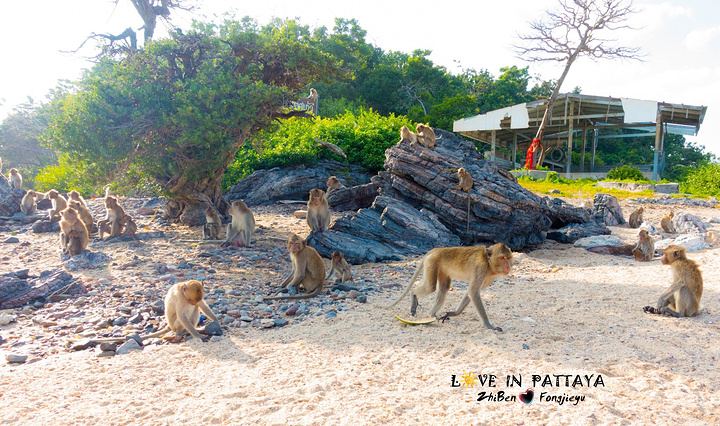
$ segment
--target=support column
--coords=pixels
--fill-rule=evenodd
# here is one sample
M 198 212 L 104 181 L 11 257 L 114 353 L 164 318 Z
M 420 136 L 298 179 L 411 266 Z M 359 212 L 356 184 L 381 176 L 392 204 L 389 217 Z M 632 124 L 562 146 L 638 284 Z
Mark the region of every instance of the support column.
M 584 172 L 584 162 L 586 151 L 586 142 L 587 128 L 583 126 L 582 133 L 582 141 L 581 162 L 581 171 Z
M 568 136 L 566 158 L 566 177 L 569 178 L 571 171 L 572 151 L 573 131 L 573 127 L 574 119 L 571 118 L 569 122 L 568 129 Z M 570 110 L 569 115 L 572 117 L 574 114 L 574 102 L 570 102 Z
M 496 130 L 492 130 L 491 137 L 491 160 L 494 161 L 496 160 Z
M 513 132 L 513 137 L 512 156 L 512 168 L 514 169 L 516 168 L 516 164 L 517 144 L 517 132 Z
M 592 146 L 591 155 L 592 155 L 591 159 L 590 172 L 593 173 L 594 171 L 595 162 L 596 150 L 598 142 L 599 131 L 596 127 L 596 129 L 593 129 L 593 135 Z
M 659 156 L 663 149 L 663 142 L 662 119 L 662 112 L 658 109 L 656 120 L 656 126 L 655 145 L 654 156 L 653 171 L 652 176 L 655 181 L 659 180 L 659 175 L 658 171 L 659 163 Z

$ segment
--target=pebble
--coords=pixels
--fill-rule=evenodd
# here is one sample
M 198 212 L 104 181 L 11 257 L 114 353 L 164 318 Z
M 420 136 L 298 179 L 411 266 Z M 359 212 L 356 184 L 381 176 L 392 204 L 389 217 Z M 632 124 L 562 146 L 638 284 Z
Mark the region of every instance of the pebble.
M 16 237 L 10 237 L 3 242 L 6 243 L 19 243 L 19 239 Z
M 360 295 L 362 296 L 358 296 L 357 301 L 361 303 L 366 303 L 367 301 L 367 296 L 365 295 Z
M 0 326 L 4 326 L 8 324 L 17 320 L 17 318 L 15 315 L 11 315 L 6 313 L 2 313 L 1 315 L 0 313 Z
M 117 317 L 119 318 L 114 319 L 112 323 L 113 326 L 122 326 L 126 324 L 128 322 L 126 318 L 122 317 Z
M 117 352 L 115 351 L 99 351 L 96 356 L 97 357 L 110 357 L 115 356 Z
M 261 319 L 260 321 L 261 327 L 266 328 L 270 328 L 275 326 L 275 324 L 274 320 L 270 319 Z
M 23 363 L 27 361 L 28 355 L 23 354 L 7 353 L 5 356 L 7 362 L 10 363 Z
M 141 323 L 144 319 L 142 315 L 140 314 L 136 314 L 135 316 L 131 317 L 128 321 L 131 323 L 136 324 Z
M 223 335 L 223 331 L 221 326 L 220 326 L 219 322 L 215 321 L 214 321 L 212 322 L 211 322 L 205 326 L 205 332 L 210 335 L 213 336 L 219 336 Z M 229 316 L 225 318 L 231 318 Z M 231 322 L 234 322 L 234 318 L 233 321 Z
M 325 318 L 336 318 L 337 316 L 337 311 L 333 310 L 331 310 L 325 314 Z
M 288 324 L 288 320 L 280 318 L 274 318 L 273 321 L 275 326 L 282 327 Z
M 126 354 L 130 353 L 131 351 L 138 350 L 142 350 L 142 347 L 133 339 L 129 340 L 128 340 L 120 346 L 117 349 L 115 353 L 119 355 Z
M 99 350 L 102 352 L 115 352 L 117 349 L 117 343 L 103 342 L 99 344 Z
M 285 311 L 285 315 L 290 316 L 295 316 L 299 309 L 299 306 L 297 305 L 292 305 Z

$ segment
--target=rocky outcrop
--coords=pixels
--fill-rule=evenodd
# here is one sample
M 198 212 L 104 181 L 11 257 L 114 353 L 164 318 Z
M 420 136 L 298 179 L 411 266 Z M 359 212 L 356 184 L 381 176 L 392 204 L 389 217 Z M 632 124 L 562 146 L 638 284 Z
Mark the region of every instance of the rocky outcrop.
M 8 179 L 4 175 L 0 174 L 0 216 L 7 217 L 13 216 L 15 213 L 20 211 L 20 203 L 24 195 L 25 191 L 21 189 L 10 187 Z
M 0 309 L 7 309 L 16 308 L 35 300 L 39 300 L 43 301 L 52 294 L 60 293 L 67 294 L 76 294 L 85 293 L 85 287 L 80 283 L 75 282 L 75 279 L 68 273 L 60 269 L 49 271 L 43 271 L 39 277 L 30 277 L 27 270 L 0 275 Z

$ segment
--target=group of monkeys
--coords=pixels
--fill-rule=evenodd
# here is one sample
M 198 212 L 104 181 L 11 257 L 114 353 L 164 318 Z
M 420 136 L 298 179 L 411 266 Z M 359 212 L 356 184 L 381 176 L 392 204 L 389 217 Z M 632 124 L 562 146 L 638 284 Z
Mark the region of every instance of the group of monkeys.
M 68 193 L 69 200 L 53 189 L 45 193 L 28 190 L 21 201 L 20 207 L 23 212 L 29 215 L 35 213 L 37 209 L 37 202 L 47 198 L 51 201 L 52 207 L 49 212 L 48 219 L 52 222 L 59 221 L 61 233 L 60 240 L 63 254 L 77 255 L 87 248 L 89 241 L 89 236 L 94 230 L 94 219 L 83 198 L 77 191 L 73 190 Z M 106 187 L 104 202 L 107 212 L 105 218 L 97 222 L 97 226 L 99 238 L 103 240 L 105 233 L 112 237 L 123 235 L 136 239 L 137 225 L 133 218 L 124 211 L 123 207 L 119 205 L 117 199 L 109 194 L 109 187 Z

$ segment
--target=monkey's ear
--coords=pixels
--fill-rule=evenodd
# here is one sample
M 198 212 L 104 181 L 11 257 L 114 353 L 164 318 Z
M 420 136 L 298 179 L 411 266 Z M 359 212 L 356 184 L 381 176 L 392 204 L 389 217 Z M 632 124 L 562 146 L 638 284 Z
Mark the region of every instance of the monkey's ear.
M 183 286 L 181 288 L 182 291 L 185 292 L 187 291 L 187 284 L 183 284 Z

